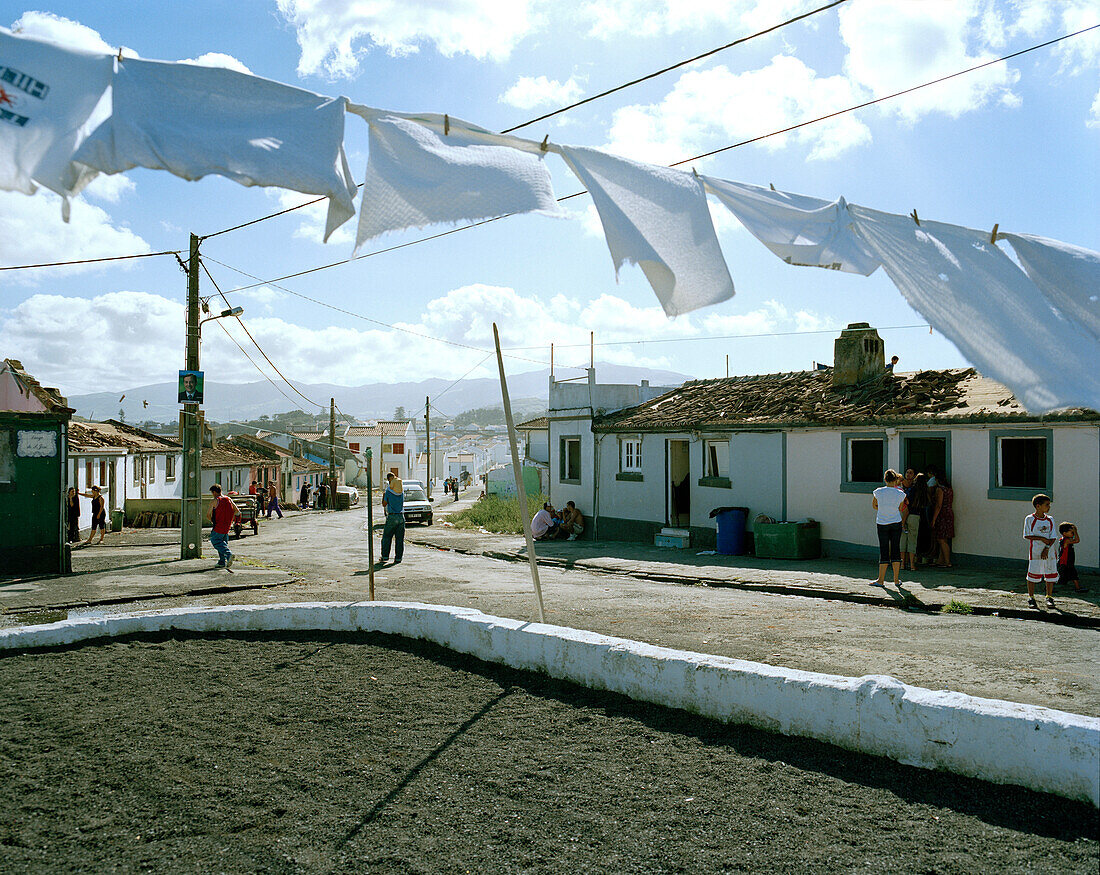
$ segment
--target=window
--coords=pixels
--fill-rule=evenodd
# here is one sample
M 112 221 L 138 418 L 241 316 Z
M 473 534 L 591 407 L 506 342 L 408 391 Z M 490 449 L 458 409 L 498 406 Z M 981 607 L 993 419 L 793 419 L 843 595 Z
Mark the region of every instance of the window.
M 356 453 L 360 452 L 360 446 L 359 442 L 349 442 L 349 448 L 351 452 Z
M 99 463 L 99 485 L 105 489 L 109 486 L 108 475 L 108 462 L 102 459 Z
M 138 487 L 146 476 L 146 458 L 143 456 L 138 456 L 133 458 L 133 484 Z
M 729 441 L 707 440 L 704 443 L 704 464 L 705 476 L 709 478 L 729 478 Z
M 581 479 L 581 441 L 579 436 L 560 437 L 559 479 L 563 482 L 579 483 Z
M 395 455 L 403 455 L 405 451 L 404 446 L 404 442 L 400 443 L 394 443 L 392 446 L 392 453 Z
M 840 492 L 871 492 L 883 484 L 883 475 L 886 467 L 887 449 L 886 439 L 884 435 L 869 433 L 858 433 L 841 435 L 842 455 L 842 475 Z
M 392 453 L 392 445 L 383 443 L 381 449 L 382 453 L 387 454 Z
M 94 472 L 93 461 L 90 459 L 85 462 L 85 481 L 84 485 L 85 489 L 89 489 L 94 483 Z
M 152 484 L 156 482 L 157 458 L 155 457 L 149 457 L 148 462 L 148 482 Z
M 635 472 L 640 473 L 642 469 L 640 456 L 641 448 L 641 441 L 635 438 L 631 439 L 624 439 L 620 441 L 620 471 L 625 472 Z
M 166 481 L 174 481 L 176 478 L 176 457 L 169 453 L 165 458 L 165 477 Z
M 1039 490 L 1053 495 L 1053 432 L 1049 429 L 1029 429 L 1025 430 L 991 430 L 990 435 L 990 480 L 988 497 L 992 499 L 1028 500 Z

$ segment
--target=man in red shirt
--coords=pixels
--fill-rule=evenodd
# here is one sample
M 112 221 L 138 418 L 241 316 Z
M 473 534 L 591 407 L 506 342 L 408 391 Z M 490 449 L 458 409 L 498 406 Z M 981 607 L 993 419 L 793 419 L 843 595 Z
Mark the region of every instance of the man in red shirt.
M 217 483 L 209 487 L 213 497 L 213 503 L 210 510 L 210 518 L 213 524 L 213 528 L 209 538 L 211 544 L 218 552 L 220 558 L 215 567 L 223 567 L 230 571 L 233 561 L 233 555 L 228 548 L 228 534 L 235 520 L 239 518 L 239 512 L 231 499 L 222 495 L 222 489 Z

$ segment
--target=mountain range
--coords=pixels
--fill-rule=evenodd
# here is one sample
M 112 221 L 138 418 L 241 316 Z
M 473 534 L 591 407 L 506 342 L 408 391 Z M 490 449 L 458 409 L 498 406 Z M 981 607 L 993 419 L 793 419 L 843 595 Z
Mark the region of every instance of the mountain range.
M 321 411 L 284 385 L 277 387 L 267 380 L 240 384 L 222 383 L 209 379 L 205 380 L 203 409 L 208 420 L 219 422 L 252 419 L 298 409 L 327 416 L 329 399 L 334 397 L 341 413 L 366 420 L 391 417 L 397 407 L 403 406 L 410 416 L 423 415 L 425 397 L 432 398 L 433 416 L 453 416 L 470 409 L 501 405 L 499 381 L 487 378 L 467 379 L 454 384 L 444 379 L 433 378 L 417 382 L 374 383 L 351 387 L 323 383 L 313 384 L 297 383 L 297 388 L 306 396 L 324 407 Z M 177 420 L 177 382 L 165 382 L 138 386 L 120 391 L 68 396 L 68 403 L 82 417 L 101 420 L 119 418 L 120 409 L 127 422 L 135 423 L 149 420 L 168 422 Z M 669 371 L 602 363 L 596 363 L 597 380 L 604 383 L 638 384 L 643 379 L 660 386 L 677 386 L 693 377 Z M 547 404 L 549 388 L 549 370 L 543 369 L 509 376 L 509 393 L 514 402 L 535 400 Z

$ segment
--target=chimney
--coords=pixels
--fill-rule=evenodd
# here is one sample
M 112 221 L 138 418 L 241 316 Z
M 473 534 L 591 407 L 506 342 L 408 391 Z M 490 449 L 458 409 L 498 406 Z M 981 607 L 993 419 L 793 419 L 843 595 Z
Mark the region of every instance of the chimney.
M 834 365 L 832 373 L 832 386 L 852 386 L 874 377 L 881 377 L 885 370 L 884 341 L 878 336 L 877 331 L 867 323 L 851 323 L 834 342 Z

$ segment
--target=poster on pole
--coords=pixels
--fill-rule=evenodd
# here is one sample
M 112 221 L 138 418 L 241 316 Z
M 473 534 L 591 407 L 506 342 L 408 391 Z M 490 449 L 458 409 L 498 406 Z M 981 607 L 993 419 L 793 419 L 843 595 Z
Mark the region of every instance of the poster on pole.
M 178 401 L 182 403 L 203 403 L 204 372 L 200 371 L 182 370 L 179 372 L 178 393 Z

